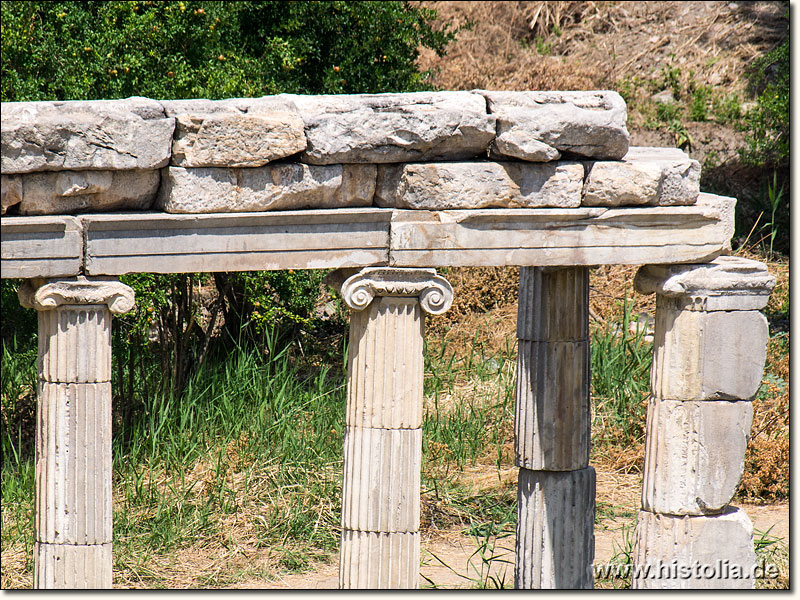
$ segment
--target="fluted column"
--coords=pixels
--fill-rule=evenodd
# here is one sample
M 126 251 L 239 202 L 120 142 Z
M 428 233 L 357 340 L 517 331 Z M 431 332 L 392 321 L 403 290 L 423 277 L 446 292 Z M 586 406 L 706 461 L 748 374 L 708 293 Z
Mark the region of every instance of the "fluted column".
M 768 338 L 768 323 L 759 310 L 765 306 L 774 283 L 764 264 L 736 257 L 720 257 L 707 264 L 642 267 L 633 284 L 640 293 L 657 293 L 653 366 L 651 373 L 651 395 L 648 406 L 642 500 L 635 537 L 633 587 L 641 589 L 753 588 L 755 560 L 752 524 L 742 509 L 729 506 L 743 473 L 745 452 L 753 416 L 752 399 L 760 388 Z
M 115 280 L 77 278 L 66 280 L 27 280 L 17 292 L 24 307 L 37 309 L 39 327 L 37 427 L 35 477 L 35 506 L 34 589 L 110 588 L 112 581 L 112 532 L 111 377 L 111 314 L 126 312 L 134 306 L 134 296 L 131 289 Z
M 342 271 L 333 272 L 326 280 L 339 290 L 346 304 L 352 309 L 350 325 L 342 513 L 342 529 L 339 582 L 341 588 L 417 588 L 420 557 L 419 532 L 420 510 L 419 504 L 422 434 L 424 312 L 441 315 L 452 304 L 452 287 L 432 269 L 402 269 L 378 267 L 364 269 L 349 277 Z
M 515 580 L 516 588 L 533 589 L 585 589 L 593 586 L 592 565 L 594 554 L 595 471 L 588 466 L 591 422 L 589 397 L 590 357 L 588 322 L 588 269 L 584 267 L 556 268 L 523 267 L 520 271 L 519 303 L 517 328 L 518 346 L 515 440 L 516 465 L 520 467 L 518 483 L 518 511 Z

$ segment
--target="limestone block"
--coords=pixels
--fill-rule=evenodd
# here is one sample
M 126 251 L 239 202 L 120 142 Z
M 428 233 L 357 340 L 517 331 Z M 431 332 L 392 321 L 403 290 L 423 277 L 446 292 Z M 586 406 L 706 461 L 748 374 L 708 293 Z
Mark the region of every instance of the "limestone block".
M 39 382 L 38 392 L 35 485 L 35 537 L 38 542 L 87 545 L 111 543 L 113 534 L 112 515 L 111 383 L 71 384 Z
M 331 208 L 369 206 L 372 202 L 376 176 L 376 165 L 331 165 L 319 166 L 294 163 L 284 163 L 246 169 L 170 167 L 163 172 L 163 181 L 156 203 L 158 208 L 170 213 L 248 212 L 313 208 Z
M 287 95 L 279 96 L 294 102 L 303 118 L 308 147 L 301 157 L 301 161 L 314 164 L 359 163 L 384 163 L 441 160 L 457 160 L 486 155 L 486 151 L 495 134 L 495 118 L 486 112 L 485 100 L 479 95 L 468 92 L 420 92 L 414 93 L 311 96 Z
M 572 92 L 550 91 L 506 92 L 482 90 L 478 92 L 486 97 L 489 112 L 497 118 L 497 137 L 492 147 L 493 154 L 531 161 L 556 160 L 560 152 L 579 156 L 618 160 L 628 151 L 629 135 L 626 126 L 626 105 L 621 96 L 613 91 L 576 91 Z
M 18 204 L 22 201 L 23 188 L 22 187 L 22 175 L 8 175 L 2 174 L 0 177 L 0 214 L 5 214 L 8 208 Z
M 740 401 L 676 401 L 650 398 L 648 408 L 642 500 L 642 508 L 647 511 L 675 515 L 697 515 L 721 513 L 732 499 L 743 473 L 745 453 L 753 417 L 752 402 Z
M 433 210 L 490 208 L 579 207 L 583 179 L 583 166 L 576 162 L 543 163 L 500 162 L 438 163 L 419 163 L 379 166 L 375 197 L 376 205 L 386 207 Z
M 133 210 L 146 210 L 151 206 L 156 196 L 161 178 L 159 170 L 136 170 L 134 171 L 68 171 L 33 173 L 21 175 L 21 196 L 19 206 L 19 213 L 25 215 L 64 214 L 82 212 L 99 212 Z
M 552 268 L 522 267 L 520 271 L 519 298 L 517 322 L 517 337 L 522 340 L 539 341 L 581 341 L 588 340 L 589 332 L 588 326 L 589 316 L 588 310 L 589 296 L 589 270 L 582 267 Z
M 424 319 L 417 298 L 400 298 L 378 297 L 371 302 L 366 310 L 351 312 L 347 371 L 349 375 L 346 423 L 350 426 L 395 429 L 413 429 L 422 427 L 423 382 L 424 376 L 423 339 Z
M 162 102 L 167 115 L 176 119 L 176 125 L 170 164 L 183 167 L 259 167 L 277 159 L 293 155 L 305 149 L 306 145 L 303 122 L 292 103 L 280 97 L 265 97 L 253 99 L 233 99 L 216 101 L 202 100 L 178 100 Z
M 52 544 L 34 542 L 34 589 L 111 589 L 113 576 L 112 565 L 112 543 L 92 545 Z
M 754 585 L 753 575 L 756 559 L 753 544 L 753 525 L 741 508 L 730 508 L 722 514 L 696 517 L 663 515 L 642 510 L 639 514 L 635 534 L 633 557 L 634 568 L 641 568 L 640 577 L 633 577 L 631 586 L 635 589 L 752 589 Z
M 418 575 L 420 560 L 420 542 L 418 533 L 382 532 L 369 532 L 342 530 L 339 581 L 340 589 L 415 589 L 418 585 Z
M 700 164 L 678 148 L 664 148 L 632 147 L 621 161 L 609 162 L 602 161 L 585 163 L 587 173 L 582 205 L 593 206 L 655 205 L 659 206 L 690 205 L 695 203 L 699 194 Z
M 595 471 L 591 466 L 577 471 L 559 472 L 520 470 L 518 484 L 517 552 L 515 574 L 515 587 L 523 589 L 590 589 L 593 585 L 595 488 Z
M 736 399 L 748 400 L 754 397 L 760 387 L 766 358 L 766 347 L 770 335 L 766 318 L 759 311 L 718 311 L 712 312 L 683 310 L 675 305 L 672 299 L 658 296 L 656 310 L 653 366 L 651 370 L 651 389 L 656 398 L 678 400 Z
M 38 311 L 39 328 L 38 345 L 38 366 L 39 376 L 43 381 L 55 383 L 86 383 L 107 382 L 111 380 L 111 314 L 105 305 L 69 305 L 59 309 Z
M 634 280 L 634 288 L 640 293 L 647 294 L 656 293 L 662 296 L 678 299 L 681 307 L 686 310 L 718 311 L 723 310 L 758 310 L 766 306 L 771 291 L 775 285 L 775 279 L 769 273 L 766 266 L 761 262 L 734 256 L 720 256 L 705 264 L 646 265 L 638 271 Z
M 162 106 L 154 100 L 135 97 L 122 100 L 47 102 L 21 102 L 3 103 L 0 130 L 0 166 L 4 174 L 67 170 L 144 170 L 161 168 L 169 162 L 175 119 L 166 117 Z
M 347 427 L 344 446 L 344 475 L 342 507 L 342 528 L 352 530 L 389 532 L 418 531 L 420 516 L 420 480 L 422 441 L 422 429 L 399 429 L 395 430 L 353 427 Z
M 532 342 L 520 339 L 518 343 L 517 379 L 515 421 L 515 439 L 516 465 L 532 470 L 569 471 L 587 467 L 589 458 L 591 417 L 589 395 L 589 342 Z

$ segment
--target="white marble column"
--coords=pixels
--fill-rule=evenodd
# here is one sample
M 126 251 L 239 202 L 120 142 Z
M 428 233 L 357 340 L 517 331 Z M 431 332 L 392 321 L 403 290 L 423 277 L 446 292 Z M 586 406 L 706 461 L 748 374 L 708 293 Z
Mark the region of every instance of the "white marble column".
M 752 524 L 743 510 L 729 506 L 741 478 L 753 414 L 751 401 L 760 387 L 766 355 L 768 323 L 759 310 L 765 306 L 775 282 L 762 263 L 736 257 L 720 257 L 707 264 L 642 267 L 637 274 L 634 284 L 639 293 L 657 293 L 653 366 L 651 373 L 651 396 L 648 406 L 642 500 L 635 537 L 634 563 L 641 576 L 632 579 L 634 589 L 683 589 L 754 588 L 752 573 L 755 562 Z
M 519 467 L 515 586 L 524 589 L 585 589 L 593 586 L 595 472 L 588 466 L 591 422 L 589 392 L 590 365 L 588 319 L 588 267 L 554 268 L 522 267 L 520 271 L 519 305 L 517 331 L 518 342 L 517 387 L 515 418 L 515 445 L 516 463 Z
M 422 434 L 424 312 L 438 314 L 445 312 L 452 304 L 452 287 L 432 269 L 406 269 L 375 267 L 364 269 L 349 277 L 342 271 L 332 273 L 326 280 L 339 290 L 346 304 L 352 309 L 350 325 L 342 513 L 342 530 L 339 579 L 341 588 L 417 588 L 420 561 L 419 538 L 420 506 L 419 502 Z
M 61 280 L 26 280 L 17 293 L 23 306 L 37 310 L 39 326 L 37 432 L 36 438 L 34 588 L 63 589 L 112 588 L 112 485 L 111 418 L 111 314 L 128 312 L 134 305 L 134 291 L 115 280 L 77 278 Z

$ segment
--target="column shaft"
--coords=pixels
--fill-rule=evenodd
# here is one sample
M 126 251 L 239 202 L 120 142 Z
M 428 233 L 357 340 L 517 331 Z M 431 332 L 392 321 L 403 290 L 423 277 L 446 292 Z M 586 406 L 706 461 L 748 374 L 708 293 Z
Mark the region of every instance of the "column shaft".
M 593 584 L 592 569 L 595 542 L 593 537 L 595 480 L 594 470 L 588 466 L 591 422 L 589 393 L 590 357 L 588 326 L 588 268 L 557 268 L 522 267 L 521 271 L 517 333 L 518 338 L 517 387 L 515 418 L 515 441 L 516 463 L 519 467 L 517 545 L 515 583 L 518 588 L 557 589 L 591 588 Z

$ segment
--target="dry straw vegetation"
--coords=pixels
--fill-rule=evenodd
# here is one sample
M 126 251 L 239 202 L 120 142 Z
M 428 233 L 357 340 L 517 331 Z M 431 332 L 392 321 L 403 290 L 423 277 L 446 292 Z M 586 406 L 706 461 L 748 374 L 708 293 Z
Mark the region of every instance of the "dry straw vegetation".
M 345 311 L 325 292 L 317 298 L 314 325 L 293 328 L 295 343 L 286 345 L 257 309 L 262 346 L 228 344 L 228 353 L 209 357 L 189 379 L 182 394 L 131 395 L 142 411 L 138 418 L 116 414 L 130 429 L 115 442 L 114 507 L 114 586 L 134 588 L 257 587 L 288 573 L 307 572 L 311 582 L 317 569 L 337 559 L 344 404 Z M 639 145 L 680 145 L 704 164 L 703 190 L 736 195 L 743 210 L 733 247 L 738 254 L 766 262 L 778 281 L 767 309 L 771 332 L 765 376 L 758 396 L 746 467 L 737 502 L 784 503 L 788 501 L 789 390 L 789 260 L 771 238 L 788 239 L 788 230 L 770 209 L 769 195 L 780 210 L 787 200 L 742 162 L 737 151 L 746 144 L 745 113 L 756 103 L 745 76 L 749 64 L 781 42 L 786 33 L 785 2 L 576 2 L 412 2 L 438 11 L 441 21 L 462 28 L 444 56 L 422 47 L 418 67 L 433 70 L 432 84 L 441 89 L 618 89 L 628 101 L 632 143 Z M 477 564 L 460 585 L 510 588 L 514 580 L 490 567 L 503 564 L 502 547 L 513 541 L 516 505 L 513 430 L 517 269 L 468 268 L 445 270 L 455 289 L 455 305 L 445 316 L 427 319 L 422 528 L 425 544 L 470 539 L 478 546 Z M 617 530 L 613 560 L 628 562 L 640 486 L 644 441 L 644 420 L 652 346 L 645 334 L 654 312 L 653 298 L 638 296 L 631 287 L 636 267 L 604 266 L 591 269 L 593 447 L 591 461 L 598 471 L 597 536 Z M 6 342 L 2 359 L 4 451 L 2 478 L 2 588 L 25 588 L 32 584 L 32 463 L 29 458 L 34 420 L 35 351 L 22 354 Z M 758 532 L 759 551 L 781 566 L 781 579 L 769 585 L 788 588 L 788 541 Z M 224 335 L 224 328 L 209 326 L 217 302 L 212 281 L 193 287 L 200 325 L 212 335 Z M 158 360 L 141 366 L 136 385 L 160 377 Z M 668 89 L 676 102 L 667 110 L 651 97 Z M 625 587 L 625 581 L 598 581 L 598 587 Z

